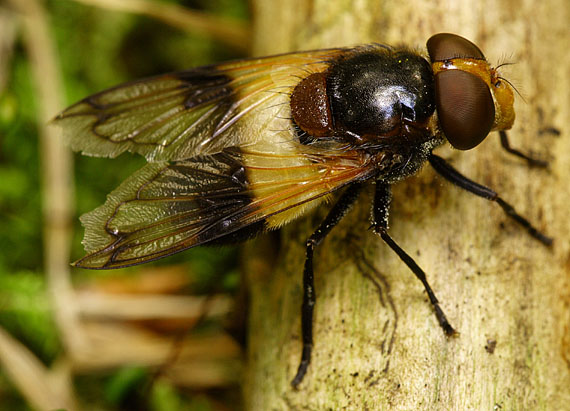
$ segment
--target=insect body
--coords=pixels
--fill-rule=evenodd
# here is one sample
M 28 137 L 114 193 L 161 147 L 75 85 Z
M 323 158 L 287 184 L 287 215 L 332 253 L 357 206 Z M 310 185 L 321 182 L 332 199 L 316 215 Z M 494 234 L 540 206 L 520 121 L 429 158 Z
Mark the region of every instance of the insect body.
M 424 272 L 387 233 L 390 185 L 417 172 L 427 160 L 446 179 L 475 194 L 498 203 L 506 213 L 547 246 L 552 240 L 539 232 L 494 192 L 464 177 L 431 151 L 448 140 L 456 149 L 466 150 L 477 146 L 491 131 L 498 130 L 505 149 L 535 165 L 545 165 L 509 147 L 506 132 L 514 123 L 513 90 L 488 63 L 476 45 L 454 34 L 437 34 L 427 42 L 429 58 L 411 50 L 378 45 L 310 51 L 232 62 L 159 76 L 122 85 L 84 99 L 61 113 L 54 121 L 62 126 L 72 148 L 89 155 L 115 157 L 126 151 L 142 154 L 150 162 L 111 193 L 105 204 L 80 218 L 86 229 L 84 241 L 87 255 L 74 264 L 79 267 L 101 269 L 119 268 L 151 261 L 199 245 L 242 241 L 261 231 L 276 229 L 316 206 L 336 191 L 342 192 L 329 214 L 307 242 L 302 313 L 303 349 L 301 363 L 292 384 L 299 385 L 308 368 L 312 346 L 312 314 L 315 301 L 312 266 L 313 250 L 351 207 L 365 181 L 374 181 L 376 189 L 372 220 L 373 229 L 399 256 L 423 283 L 440 324 L 449 336 L 454 333 L 428 283 Z

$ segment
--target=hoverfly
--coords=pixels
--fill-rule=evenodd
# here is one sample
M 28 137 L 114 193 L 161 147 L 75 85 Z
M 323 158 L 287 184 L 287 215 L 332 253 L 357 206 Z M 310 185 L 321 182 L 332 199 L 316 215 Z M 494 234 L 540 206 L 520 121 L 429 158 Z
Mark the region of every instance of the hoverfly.
M 447 180 L 476 195 L 498 203 L 507 214 L 539 241 L 549 246 L 553 240 L 537 230 L 495 192 L 466 178 L 432 150 L 447 141 L 456 149 L 468 150 L 477 146 L 491 131 L 499 131 L 503 148 L 535 166 L 547 165 L 511 148 L 505 130 L 511 128 L 515 117 L 513 87 L 488 63 L 477 45 L 459 36 L 447 33 L 433 35 L 427 42 L 427 56 L 405 47 L 374 45 L 306 51 L 212 65 L 123 84 L 84 99 L 59 114 L 54 123 L 61 125 L 72 149 L 93 156 L 116 157 L 126 151 L 144 155 L 149 162 L 108 196 L 105 204 L 81 217 L 85 230 L 84 245 L 87 253 L 74 266 L 95 269 L 121 268 L 151 261 L 203 244 L 223 244 L 247 239 L 260 232 L 276 229 L 312 209 L 338 191 L 340 196 L 323 222 L 307 240 L 303 278 L 302 329 L 302 359 L 292 385 L 300 384 L 309 366 L 312 347 L 312 325 L 315 300 L 312 262 L 314 249 L 349 210 L 366 181 L 376 183 L 371 227 L 423 283 L 440 325 L 448 336 L 455 334 L 421 268 L 388 234 L 388 212 L 391 200 L 390 185 L 418 172 L 426 160 Z

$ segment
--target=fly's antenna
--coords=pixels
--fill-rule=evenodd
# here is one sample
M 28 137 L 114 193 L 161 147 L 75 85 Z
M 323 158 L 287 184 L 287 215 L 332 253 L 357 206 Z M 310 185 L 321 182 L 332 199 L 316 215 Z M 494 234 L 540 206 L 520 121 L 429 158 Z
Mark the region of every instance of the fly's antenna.
M 508 84 L 512 87 L 518 96 L 522 99 L 524 103 L 528 103 L 524 97 L 519 91 L 512 82 L 505 78 L 501 76 L 497 75 L 497 77 L 496 78 L 506 82 Z M 515 62 L 511 62 L 507 61 L 497 65 L 494 69 L 496 71 L 500 68 L 506 66 L 508 66 L 516 64 Z
M 509 84 L 515 91 L 523 101 L 526 105 L 527 102 L 523 95 L 522 95 L 514 85 L 514 84 L 507 79 L 503 77 L 499 76 L 497 76 L 497 78 Z
M 500 67 L 512 65 L 517 64 L 513 62 L 505 62 L 503 63 L 502 63 L 496 66 L 495 69 L 499 69 Z

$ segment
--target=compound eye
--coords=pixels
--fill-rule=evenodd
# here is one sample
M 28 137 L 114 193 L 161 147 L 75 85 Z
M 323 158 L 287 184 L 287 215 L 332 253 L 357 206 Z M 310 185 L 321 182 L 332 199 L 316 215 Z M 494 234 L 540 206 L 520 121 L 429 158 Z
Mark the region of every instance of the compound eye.
M 493 99 L 487 85 L 479 78 L 469 73 L 459 70 L 450 70 L 439 73 L 435 78 L 436 104 L 439 121 L 443 132 L 448 140 L 456 149 L 465 150 L 471 149 L 478 145 L 489 133 L 494 123 L 495 111 Z
M 480 49 L 475 44 L 464 38 L 454 34 L 448 33 L 441 33 L 433 36 L 427 41 L 427 47 L 430 58 L 432 62 L 449 60 L 455 58 L 468 58 L 486 60 Z

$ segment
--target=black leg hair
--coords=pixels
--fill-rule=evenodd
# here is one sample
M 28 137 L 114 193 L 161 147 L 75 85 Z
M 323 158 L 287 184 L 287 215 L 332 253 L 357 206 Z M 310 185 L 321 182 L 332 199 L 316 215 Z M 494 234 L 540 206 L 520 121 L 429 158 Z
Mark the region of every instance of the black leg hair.
M 538 159 L 533 158 L 523 153 L 516 149 L 511 148 L 506 131 L 499 131 L 501 143 L 502 147 L 508 152 L 527 161 L 528 165 L 532 167 L 538 167 L 545 168 L 548 166 L 548 162 Z
M 439 306 L 439 302 L 428 282 L 425 273 L 417 264 L 410 255 L 409 255 L 392 239 L 388 233 L 388 214 L 391 201 L 391 194 L 390 185 L 381 181 L 377 181 L 372 216 L 372 227 L 375 233 L 379 235 L 383 240 L 400 258 L 423 284 L 431 303 L 434 308 L 437 319 L 440 325 L 448 336 L 456 335 L 456 332 L 450 324 L 443 311 Z
M 502 208 L 506 215 L 514 220 L 528 231 L 531 236 L 548 246 L 552 245 L 553 239 L 545 235 L 532 226 L 529 221 L 517 213 L 513 207 L 500 198 L 498 194 L 489 188 L 481 185 L 467 178 L 461 174 L 442 158 L 432 153 L 429 157 L 429 161 L 433 168 L 442 176 L 449 181 L 457 186 L 478 196 L 497 203 Z
M 296 388 L 300 384 L 307 371 L 311 358 L 311 354 L 313 343 L 313 310 L 316 300 L 316 296 L 314 286 L 313 263 L 313 252 L 315 247 L 321 243 L 324 239 L 346 214 L 354 203 L 362 186 L 358 182 L 348 187 L 336 204 L 332 208 L 325 219 L 319 226 L 315 232 L 310 236 L 306 243 L 306 257 L 303 275 L 303 290 L 304 290 L 301 314 L 302 335 L 303 345 L 301 360 L 296 374 L 290 385 Z

